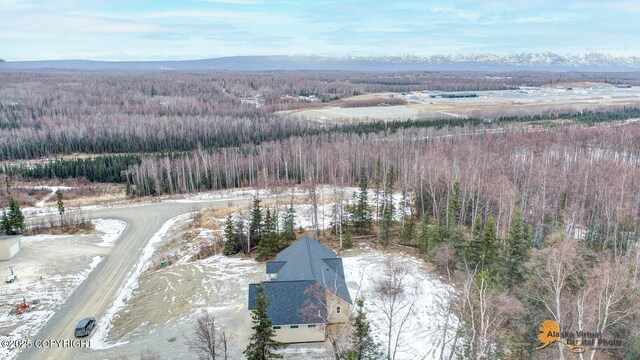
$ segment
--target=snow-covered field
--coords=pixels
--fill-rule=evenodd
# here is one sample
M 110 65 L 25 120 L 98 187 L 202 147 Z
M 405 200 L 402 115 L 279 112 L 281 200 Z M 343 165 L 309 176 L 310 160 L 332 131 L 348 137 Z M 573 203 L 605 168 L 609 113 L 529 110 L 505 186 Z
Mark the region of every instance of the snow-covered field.
M 378 107 L 377 106 L 371 107 L 343 108 L 337 107 L 303 110 L 292 112 L 297 116 L 301 116 L 316 119 L 327 120 L 350 119 L 386 119 L 384 120 L 395 119 L 417 118 L 422 115 L 420 110 L 409 106 L 400 106 Z
M 364 307 L 370 322 L 374 339 L 386 349 L 387 339 L 387 317 L 374 293 L 376 282 L 384 277 L 384 265 L 386 261 L 402 262 L 407 266 L 409 271 L 404 279 L 407 303 L 414 302 L 407 320 L 402 329 L 396 359 L 439 359 L 444 336 L 443 331 L 447 315 L 444 308 L 452 288 L 422 270 L 422 260 L 408 255 L 394 254 L 387 254 L 376 250 L 368 249 L 363 250 L 357 249 L 358 255 L 350 256 L 348 251 L 344 254 L 343 261 L 346 279 L 353 302 L 358 297 L 364 298 Z M 409 305 L 398 313 L 394 322 L 393 334 L 394 338 L 400 328 L 400 318 L 408 313 Z M 453 316 L 448 321 L 449 329 L 455 328 L 457 321 Z M 453 335 L 450 330 L 445 338 L 450 339 Z
M 101 237 L 102 241 L 96 244 L 99 246 L 113 246 L 120 236 L 126 227 L 126 223 L 120 220 L 110 219 L 95 219 L 91 221 L 95 226 L 95 230 L 103 234 Z
M 67 272 L 57 271 L 51 276 L 40 276 L 42 269 L 35 266 L 17 266 L 16 270 L 19 277 L 15 283 L 2 285 L 0 309 L 0 340 L 19 340 L 32 339 L 61 305 L 66 301 L 67 296 L 73 292 L 75 288 L 83 282 L 102 260 L 101 256 L 89 256 L 84 259 L 82 270 L 75 272 Z M 58 236 L 44 235 L 28 237 L 25 243 L 30 244 L 40 242 L 64 242 L 70 236 Z M 0 359 L 12 359 L 19 353 L 18 349 L 0 347 Z M 24 301 L 31 305 L 31 310 L 21 314 L 11 314 L 13 308 Z
M 186 203 L 220 200 L 235 200 L 250 197 L 257 195 L 261 197 L 267 196 L 271 193 L 267 190 L 249 189 L 245 189 L 243 190 L 223 190 L 203 193 L 199 193 L 192 195 L 188 195 L 183 198 L 177 199 L 172 199 L 164 200 L 165 202 Z

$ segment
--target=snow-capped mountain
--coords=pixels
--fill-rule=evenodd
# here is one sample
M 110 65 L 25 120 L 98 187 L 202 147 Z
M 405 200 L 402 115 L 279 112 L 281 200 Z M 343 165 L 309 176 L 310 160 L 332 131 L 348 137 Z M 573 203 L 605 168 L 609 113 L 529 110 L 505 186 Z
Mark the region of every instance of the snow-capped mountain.
M 134 70 L 155 71 L 186 70 L 222 70 L 245 71 L 276 70 L 336 70 L 359 71 L 420 71 L 443 70 L 488 71 L 536 70 L 563 71 L 640 71 L 640 56 L 618 56 L 600 53 L 570 54 L 562 55 L 549 52 L 544 53 L 493 54 L 443 55 L 424 56 L 408 55 L 386 56 L 349 56 L 339 57 L 308 55 L 248 56 L 226 57 L 197 60 L 165 61 L 102 61 L 80 60 L 24 61 L 0 63 L 0 70 L 53 69 L 96 70 Z

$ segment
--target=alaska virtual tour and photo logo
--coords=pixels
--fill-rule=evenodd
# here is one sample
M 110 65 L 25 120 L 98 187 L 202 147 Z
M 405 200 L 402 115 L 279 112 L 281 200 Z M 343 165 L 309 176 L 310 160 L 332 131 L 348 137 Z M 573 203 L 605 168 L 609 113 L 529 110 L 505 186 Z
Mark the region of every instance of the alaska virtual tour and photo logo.
M 584 352 L 588 347 L 607 348 L 618 347 L 622 346 L 622 340 L 616 339 L 606 339 L 601 332 L 573 331 L 562 331 L 558 322 L 550 320 L 545 320 L 540 325 L 538 338 L 540 343 L 536 349 L 537 350 L 543 349 L 554 343 L 562 343 L 571 351 L 577 353 Z

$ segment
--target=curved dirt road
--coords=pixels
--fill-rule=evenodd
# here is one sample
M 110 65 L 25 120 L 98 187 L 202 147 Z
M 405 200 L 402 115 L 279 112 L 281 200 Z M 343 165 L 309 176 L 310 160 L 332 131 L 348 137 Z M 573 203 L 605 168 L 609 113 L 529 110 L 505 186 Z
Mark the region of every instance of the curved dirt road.
M 165 222 L 175 216 L 206 207 L 217 206 L 221 207 L 226 206 L 230 203 L 237 204 L 243 204 L 251 202 L 248 198 L 235 200 L 222 200 L 192 203 L 176 203 L 166 202 L 154 203 L 138 206 L 94 210 L 86 213 L 87 218 L 109 218 L 125 221 L 127 225 L 120 238 L 109 255 L 103 259 L 100 263 L 67 299 L 61 307 L 50 319 L 32 340 L 71 340 L 76 339 L 73 334 L 73 330 L 80 319 L 89 316 L 94 316 L 99 323 L 102 316 L 111 304 L 118 289 L 135 264 L 141 254 L 142 250 L 151 238 Z M 92 350 L 84 348 L 31 348 L 23 351 L 17 359 L 71 359 L 91 357 Z

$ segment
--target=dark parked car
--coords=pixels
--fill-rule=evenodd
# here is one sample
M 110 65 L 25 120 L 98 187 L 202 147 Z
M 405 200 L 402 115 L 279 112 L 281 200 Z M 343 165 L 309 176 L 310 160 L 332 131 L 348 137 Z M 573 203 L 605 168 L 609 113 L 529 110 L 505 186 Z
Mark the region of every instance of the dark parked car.
M 78 324 L 75 329 L 75 336 L 77 337 L 81 337 L 88 336 L 91 332 L 92 330 L 95 326 L 96 322 L 95 318 L 91 317 L 87 317 L 87 318 L 82 319 Z

